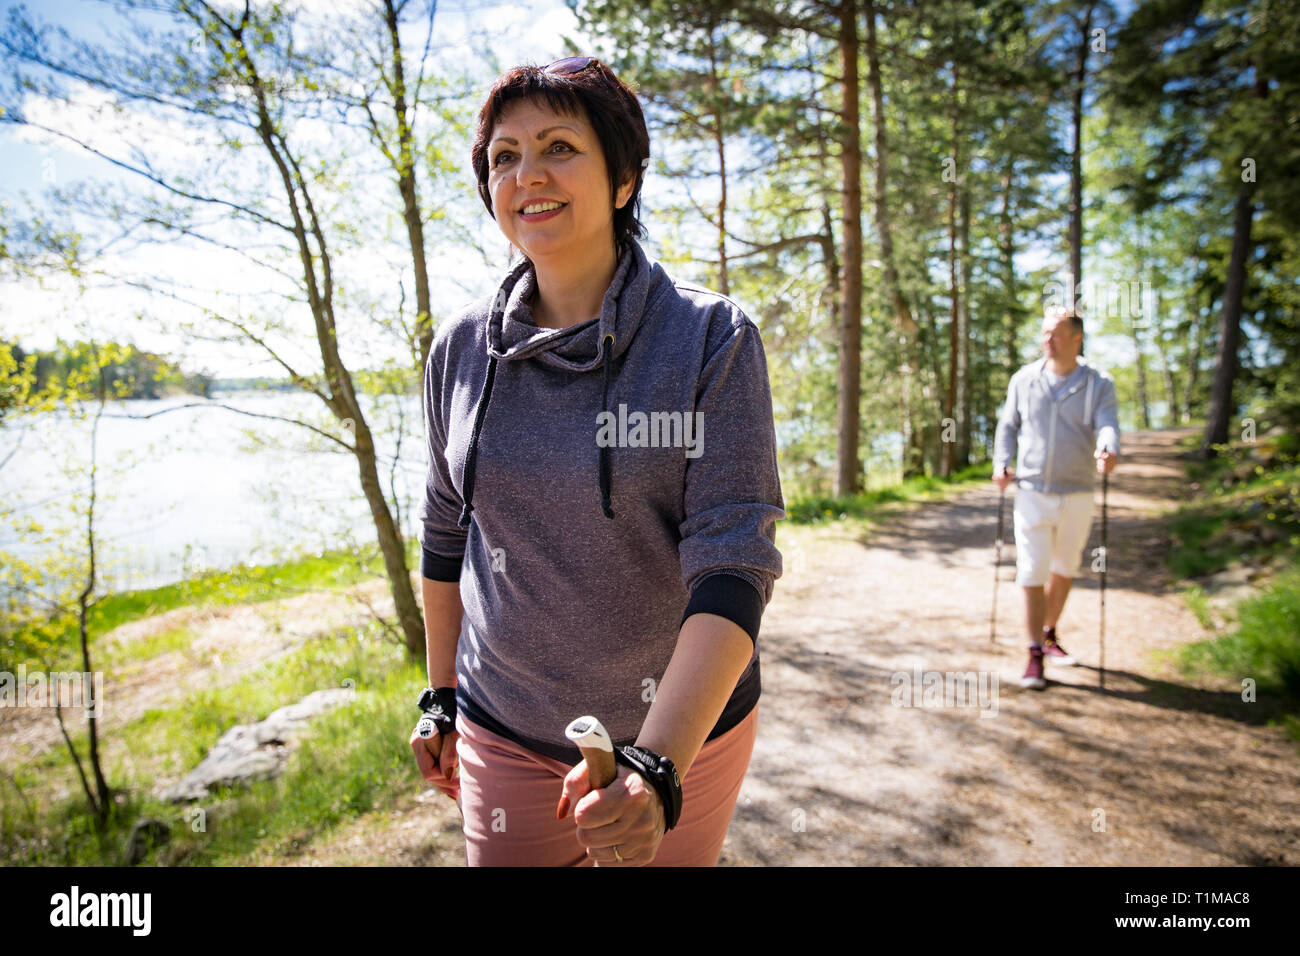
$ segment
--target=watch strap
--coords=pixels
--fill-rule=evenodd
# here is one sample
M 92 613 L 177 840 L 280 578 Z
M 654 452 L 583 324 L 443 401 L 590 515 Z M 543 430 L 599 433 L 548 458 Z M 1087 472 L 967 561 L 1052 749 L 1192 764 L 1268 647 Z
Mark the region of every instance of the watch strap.
M 416 706 L 432 720 L 440 735 L 444 736 L 453 731 L 457 712 L 455 692 L 455 687 L 432 688 L 427 686 L 421 693 Z
M 642 747 L 626 746 L 614 748 L 616 763 L 622 763 L 637 772 L 655 789 L 661 800 L 665 816 L 665 831 L 673 829 L 679 821 L 682 809 L 683 797 L 679 778 L 675 767 L 670 759 Z

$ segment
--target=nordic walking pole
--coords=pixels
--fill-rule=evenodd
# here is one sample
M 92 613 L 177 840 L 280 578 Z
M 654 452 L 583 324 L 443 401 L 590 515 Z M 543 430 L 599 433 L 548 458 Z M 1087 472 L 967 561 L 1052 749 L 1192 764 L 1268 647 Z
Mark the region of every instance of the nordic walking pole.
M 587 765 L 589 782 L 593 790 L 605 788 L 615 780 L 617 773 L 612 741 L 606 730 L 596 717 L 584 716 L 573 720 L 566 729 L 565 734 L 568 739 L 577 745 Z M 557 818 L 567 814 L 567 810 L 560 812 L 565 805 L 563 799 L 557 809 Z M 593 861 L 595 866 L 599 867 L 599 861 Z M 617 845 L 614 853 L 618 857 Z
M 1108 519 L 1107 508 L 1108 486 L 1108 472 L 1103 471 L 1102 533 L 1102 556 L 1100 590 L 1100 652 L 1099 683 L 1100 689 L 1104 691 L 1105 675 L 1104 648 L 1105 626 L 1105 600 L 1108 554 Z
M 995 627 L 997 603 L 997 595 L 1003 538 L 1004 520 L 1005 488 L 1001 488 L 999 498 L 997 532 L 995 548 L 994 581 L 992 609 L 990 619 L 990 641 L 992 645 L 996 645 L 995 632 Z
M 576 719 L 569 724 L 565 731 L 566 737 L 577 745 L 587 763 L 589 781 L 592 789 L 602 789 L 612 783 L 617 774 L 612 742 L 607 732 L 599 720 L 590 716 L 584 716 Z

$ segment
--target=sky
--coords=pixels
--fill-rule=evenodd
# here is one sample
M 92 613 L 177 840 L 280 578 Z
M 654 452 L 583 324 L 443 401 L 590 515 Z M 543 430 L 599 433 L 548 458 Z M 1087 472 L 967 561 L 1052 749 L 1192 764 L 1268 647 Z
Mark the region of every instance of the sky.
M 77 338 L 88 328 L 99 338 L 133 342 L 140 348 L 181 357 L 185 371 L 207 370 L 221 377 L 282 373 L 278 366 L 246 348 L 185 339 L 179 329 L 182 315 L 196 315 L 193 310 L 134 288 L 108 287 L 101 281 L 84 296 L 69 282 L 15 283 L 0 283 L 0 333 L 33 348 L 53 348 L 58 337 Z M 448 45 L 458 58 L 483 44 L 469 39 L 471 27 L 491 31 L 493 51 L 503 64 L 528 60 L 544 63 L 568 52 L 561 34 L 577 34 L 575 19 L 563 4 L 538 0 L 452 3 L 440 0 L 435 18 L 435 42 Z M 149 155 L 161 170 L 184 164 L 193 149 L 205 149 L 189 129 L 157 109 L 132 111 L 130 136 L 117 133 L 122 118 L 105 112 L 108 97 L 82 87 L 78 97 L 80 108 L 71 112 L 29 95 L 22 107 L 28 118 L 74 134 L 104 154 L 129 159 L 136 143 L 149 143 Z M 75 144 L 43 132 L 11 124 L 0 124 L 0 202 L 14 203 L 19 194 L 39 198 L 48 185 L 65 186 L 80 180 L 139 192 L 145 181 Z M 115 272 L 147 279 L 158 275 L 175 279 L 177 289 L 193 289 L 192 300 L 212 301 L 199 291 L 221 289 L 225 303 L 248 306 L 267 288 L 267 277 L 248 268 L 247 258 L 182 241 L 131 249 L 129 242 L 110 246 L 102 263 Z M 126 22 L 109 4 L 87 0 L 53 0 L 26 5 L 38 20 L 63 27 L 80 38 L 114 35 Z M 491 281 L 493 274 L 480 257 L 456 257 L 443 248 L 430 248 L 431 284 L 459 302 L 469 299 Z M 393 260 L 376 254 L 373 263 L 360 257 L 349 260 L 355 272 L 392 278 Z M 425 24 L 416 20 L 404 26 L 403 45 L 410 64 L 423 47 Z M 505 254 L 505 241 L 479 204 L 482 243 Z M 366 6 L 363 0 L 308 0 L 307 9 L 320 14 Z M 474 204 L 478 203 L 466 168 L 464 184 Z M 2 2 L 0 13 L 6 20 L 13 2 Z M 468 167 L 468 141 L 458 145 Z M 304 367 L 313 365 L 312 356 L 300 355 Z
M 147 283 L 166 276 L 173 297 L 152 296 L 137 287 L 98 279 L 85 294 L 70 282 L 0 283 L 0 334 L 32 348 L 53 348 L 60 337 L 112 339 L 178 358 L 186 372 L 206 371 L 217 376 L 282 375 L 282 369 L 254 347 L 194 339 L 183 330 L 201 314 L 191 303 L 206 303 L 234 315 L 285 309 L 283 294 L 300 294 L 296 284 L 280 284 L 238 254 L 189 240 L 139 245 L 128 238 L 109 244 L 101 260 L 106 272 Z M 484 89 L 492 78 L 482 39 L 472 36 L 473 30 L 485 31 L 502 66 L 527 60 L 543 63 L 570 52 L 561 35 L 577 36 L 577 23 L 563 3 L 544 0 L 485 2 L 440 0 L 435 21 L 436 40 L 456 62 L 476 63 L 464 54 L 480 54 Z M 83 87 L 74 111 L 29 96 L 21 106 L 29 118 L 71 133 L 106 154 L 127 159 L 142 142 L 161 169 L 185 168 L 209 157 L 226 155 L 218 143 L 157 108 L 136 109 L 122 116 L 110 112 L 107 95 Z M 0 203 L 41 196 L 47 186 L 86 182 L 139 193 L 144 180 L 65 140 L 22 126 L 0 123 Z M 492 264 L 459 244 L 442 241 L 432 228 L 426 242 L 437 317 L 489 289 L 506 264 L 506 243 L 476 198 L 468 170 L 468 140 L 449 144 L 454 159 L 464 157 L 460 186 L 468 221 L 476 223 L 478 241 L 500 260 Z M 346 283 L 352 292 L 368 291 L 382 307 L 392 308 L 395 284 L 409 267 L 409 252 L 390 242 L 375 242 L 348 254 Z M 50 0 L 27 5 L 41 21 L 64 27 L 81 38 L 114 37 L 129 24 L 112 4 L 90 0 Z M 346 336 L 347 316 L 340 320 L 349 366 L 375 366 L 392 355 L 370 350 L 375 336 Z M 312 336 L 299 334 L 274 341 L 278 350 L 307 372 L 320 363 Z M 246 151 L 263 164 L 223 170 L 242 187 L 276 189 L 261 149 Z M 307 0 L 306 8 L 320 17 L 368 6 L 368 0 Z M 424 23 L 407 23 L 402 42 L 410 63 L 424 45 Z M 660 185 L 649 175 L 643 193 L 643 216 L 650 227 Z M 245 231 L 220 232 L 222 239 L 242 248 L 267 239 Z M 390 172 L 376 165 L 374 188 L 392 190 Z M 357 211 L 358 229 L 378 228 L 364 207 Z M 296 328 L 310 327 L 306 307 L 298 304 Z M 1040 249 L 1026 259 L 1024 268 L 1036 268 L 1045 258 Z M 293 136 L 311 138 L 313 125 L 304 123 Z M 365 306 L 353 306 L 355 322 L 364 325 Z M 316 124 L 317 136 L 334 134 L 326 124 Z M 387 199 L 379 207 L 390 216 L 395 203 Z M 7 18 L 11 2 L 0 0 L 0 14 Z M 389 222 L 388 238 L 402 236 Z

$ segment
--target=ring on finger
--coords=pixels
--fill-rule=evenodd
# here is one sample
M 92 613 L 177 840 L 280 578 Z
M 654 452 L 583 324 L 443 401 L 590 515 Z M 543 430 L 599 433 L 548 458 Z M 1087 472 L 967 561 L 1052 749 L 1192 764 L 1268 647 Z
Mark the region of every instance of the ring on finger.
M 625 862 L 619 851 L 618 846 L 614 845 L 613 849 L 616 862 L 621 863 Z

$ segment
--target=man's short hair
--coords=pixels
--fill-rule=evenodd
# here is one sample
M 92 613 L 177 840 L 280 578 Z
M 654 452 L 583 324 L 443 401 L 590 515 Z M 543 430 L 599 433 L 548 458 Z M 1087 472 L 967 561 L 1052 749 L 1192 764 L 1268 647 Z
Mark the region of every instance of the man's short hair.
M 1072 330 L 1080 336 L 1081 340 L 1079 354 L 1083 355 L 1084 324 L 1082 314 L 1082 309 L 1078 307 L 1072 308 L 1060 305 L 1048 306 L 1045 312 L 1045 319 L 1059 320 L 1063 318 L 1069 319 Z

